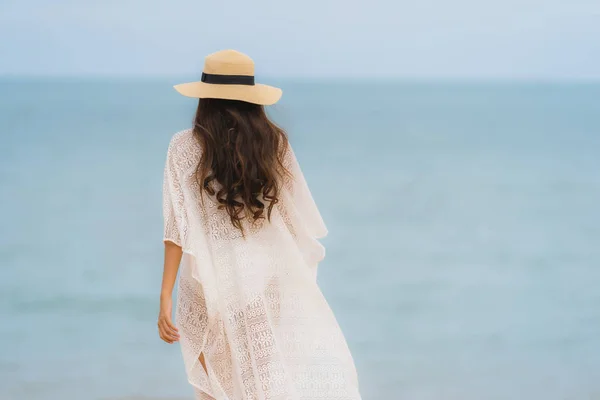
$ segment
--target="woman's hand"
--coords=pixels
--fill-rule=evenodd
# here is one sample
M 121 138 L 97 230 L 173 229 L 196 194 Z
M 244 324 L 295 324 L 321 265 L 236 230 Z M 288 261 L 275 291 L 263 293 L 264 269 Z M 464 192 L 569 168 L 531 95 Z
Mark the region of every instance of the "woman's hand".
M 172 343 L 179 340 L 179 335 L 177 329 L 172 322 L 172 292 L 176 279 L 179 266 L 182 256 L 182 248 L 169 240 L 165 240 L 165 252 L 163 278 L 160 299 L 160 308 L 158 320 L 158 328 L 161 339 L 168 343 Z
M 171 344 L 179 340 L 178 330 L 172 322 L 172 297 L 166 298 L 161 298 L 160 304 L 160 308 L 158 320 L 158 329 L 160 338 L 167 343 Z

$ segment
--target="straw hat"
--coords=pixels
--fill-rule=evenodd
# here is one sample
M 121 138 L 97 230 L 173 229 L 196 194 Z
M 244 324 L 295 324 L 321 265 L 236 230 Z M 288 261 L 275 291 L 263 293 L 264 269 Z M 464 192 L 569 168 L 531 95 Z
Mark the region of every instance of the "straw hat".
M 254 84 L 254 62 L 249 56 L 234 50 L 223 50 L 206 56 L 201 81 L 179 84 L 173 87 L 182 95 L 195 98 L 209 98 L 237 100 L 263 105 L 271 105 L 275 103 L 281 98 L 282 90 L 278 88 L 261 84 Z

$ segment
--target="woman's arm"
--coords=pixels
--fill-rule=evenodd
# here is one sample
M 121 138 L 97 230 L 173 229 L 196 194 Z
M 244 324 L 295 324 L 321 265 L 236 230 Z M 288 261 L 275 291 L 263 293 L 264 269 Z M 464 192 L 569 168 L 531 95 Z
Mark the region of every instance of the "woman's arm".
M 170 241 L 165 241 L 165 249 L 163 278 L 160 299 L 160 308 L 158 322 L 158 328 L 161 339 L 168 343 L 172 343 L 179 340 L 179 335 L 177 329 L 172 322 L 172 294 L 182 256 L 182 248 Z

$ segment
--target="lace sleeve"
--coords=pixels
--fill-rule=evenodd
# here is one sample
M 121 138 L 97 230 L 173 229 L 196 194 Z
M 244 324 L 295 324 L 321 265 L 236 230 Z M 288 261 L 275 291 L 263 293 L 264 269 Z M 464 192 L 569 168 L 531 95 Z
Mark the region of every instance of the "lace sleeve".
M 298 217 L 297 221 L 302 224 L 307 233 L 314 238 L 321 238 L 326 236 L 328 232 L 320 213 L 313 198 L 295 155 L 290 144 L 284 159 L 284 165 L 291 176 L 284 179 L 284 188 L 288 193 L 290 201 Z
M 179 170 L 177 167 L 177 161 L 176 146 L 172 140 L 167 153 L 167 158 L 164 171 L 163 190 L 163 213 L 164 223 L 163 240 L 172 242 L 182 247 L 185 229 L 184 224 L 185 220 L 184 215 L 184 203 L 183 192 L 180 181 Z

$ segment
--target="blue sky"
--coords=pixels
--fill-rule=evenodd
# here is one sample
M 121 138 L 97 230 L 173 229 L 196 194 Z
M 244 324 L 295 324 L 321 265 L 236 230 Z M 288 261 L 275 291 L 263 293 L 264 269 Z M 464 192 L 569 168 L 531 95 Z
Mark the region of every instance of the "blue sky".
M 101 0 L 0 0 L 0 75 L 197 75 L 206 54 L 224 48 L 234 48 L 250 54 L 257 62 L 257 75 L 307 77 L 447 78 L 506 79 L 600 79 L 600 0 L 417 0 L 380 1 L 327 0 L 277 1 L 255 0 Z

